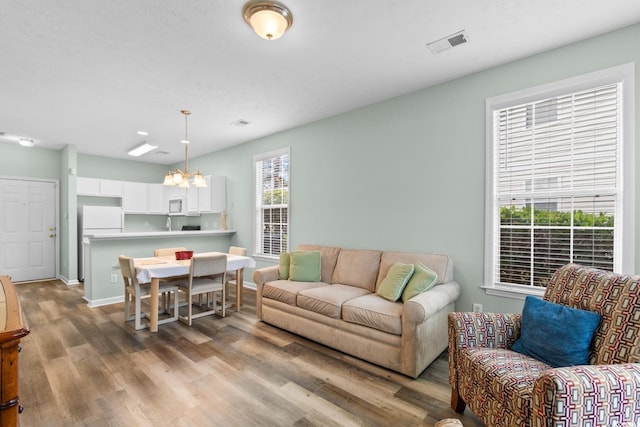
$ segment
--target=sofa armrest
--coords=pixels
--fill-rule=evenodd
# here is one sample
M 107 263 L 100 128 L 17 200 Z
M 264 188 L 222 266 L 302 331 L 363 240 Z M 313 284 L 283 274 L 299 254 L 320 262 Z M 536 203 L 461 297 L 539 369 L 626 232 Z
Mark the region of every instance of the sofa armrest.
M 260 269 L 256 269 L 253 274 L 253 280 L 256 286 L 260 286 L 267 282 L 272 281 L 278 280 L 279 277 L 278 272 L 278 264 L 273 266 L 265 267 Z
M 603 421 L 609 426 L 637 426 L 640 421 L 640 363 L 632 364 L 604 365 L 588 365 L 551 369 L 542 373 L 534 383 L 531 419 L 531 425 L 542 426 L 562 425 L 569 419 L 580 420 L 581 425 L 603 425 Z
M 520 335 L 521 314 L 511 314 L 476 312 L 454 312 L 448 314 L 449 344 L 449 381 L 453 388 L 457 388 L 457 373 L 458 353 L 461 349 L 469 347 L 504 348 L 508 349 Z
M 422 323 L 451 303 L 457 300 L 461 292 L 459 284 L 453 280 L 436 286 L 429 290 L 415 296 L 403 304 L 403 317 L 408 321 L 414 324 L 418 324 Z

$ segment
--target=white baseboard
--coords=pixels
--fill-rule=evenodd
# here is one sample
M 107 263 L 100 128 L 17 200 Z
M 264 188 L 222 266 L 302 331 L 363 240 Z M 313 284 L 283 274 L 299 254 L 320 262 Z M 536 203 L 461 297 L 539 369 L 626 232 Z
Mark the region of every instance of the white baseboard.
M 69 286 L 74 285 L 78 285 L 82 283 L 76 279 L 69 279 L 64 276 L 60 275 L 59 275 L 58 279 L 62 281 L 64 283 Z
M 101 299 L 97 300 L 90 300 L 85 297 L 82 298 L 87 301 L 89 307 L 93 308 L 101 306 L 114 304 L 119 303 L 124 301 L 124 296 L 117 296 L 119 297 L 114 297 Z

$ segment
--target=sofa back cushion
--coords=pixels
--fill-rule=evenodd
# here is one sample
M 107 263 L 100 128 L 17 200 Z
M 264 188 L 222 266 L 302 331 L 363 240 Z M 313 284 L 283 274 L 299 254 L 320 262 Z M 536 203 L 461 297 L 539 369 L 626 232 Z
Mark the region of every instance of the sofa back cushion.
M 349 285 L 369 290 L 370 292 L 374 292 L 376 287 L 376 281 L 380 264 L 381 251 L 375 250 L 358 250 L 342 249 L 339 254 L 335 269 L 330 283 Z
M 449 256 L 437 254 L 425 254 L 405 252 L 384 251 L 381 256 L 379 272 L 377 277 L 376 286 L 376 290 L 384 279 L 392 265 L 397 262 L 413 264 L 417 262 L 421 262 L 425 266 L 434 271 L 437 275 L 437 279 L 436 284 L 446 283 L 453 280 L 453 262 Z
M 341 249 L 337 247 L 331 247 L 316 245 L 300 244 L 297 249 L 301 251 L 319 251 L 321 256 L 321 281 L 327 283 L 331 283 L 331 279 L 336 265 L 337 259 Z
M 593 338 L 590 364 L 599 364 L 640 363 L 640 276 L 627 276 L 575 264 L 568 264 L 557 270 L 549 281 L 544 296 L 545 300 L 575 308 L 597 312 L 601 315 L 601 322 Z

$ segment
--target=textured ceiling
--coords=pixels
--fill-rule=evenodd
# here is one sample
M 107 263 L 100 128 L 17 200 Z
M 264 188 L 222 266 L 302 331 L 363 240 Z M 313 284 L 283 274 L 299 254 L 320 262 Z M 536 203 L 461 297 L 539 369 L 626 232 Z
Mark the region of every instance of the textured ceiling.
M 266 41 L 255 35 L 240 16 L 244 0 L 129 0 L 125 1 L 79 0 L 22 1 L 0 0 L 0 133 L 0 142 L 15 143 L 18 137 L 32 138 L 39 147 L 59 149 L 68 144 L 76 145 L 78 152 L 127 159 L 126 151 L 145 140 L 170 154 L 149 153 L 138 160 L 167 164 L 181 161 L 184 121 L 178 110 L 189 109 L 190 156 L 207 153 L 357 108 L 599 34 L 640 21 L 640 0 L 543 0 L 526 2 L 510 0 L 455 0 L 447 1 L 413 0 L 284 0 L 294 16 L 293 28 L 278 41 Z M 425 44 L 465 29 L 470 42 L 433 56 Z M 240 118 L 251 123 L 241 128 L 230 124 Z M 135 134 L 138 129 L 150 132 L 146 138 Z

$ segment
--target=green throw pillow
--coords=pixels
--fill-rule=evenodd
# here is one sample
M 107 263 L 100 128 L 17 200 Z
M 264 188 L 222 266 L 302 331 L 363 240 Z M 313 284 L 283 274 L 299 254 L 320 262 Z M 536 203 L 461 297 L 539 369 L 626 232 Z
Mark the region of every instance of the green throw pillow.
M 321 256 L 319 251 L 294 251 L 290 253 L 290 273 L 289 280 L 305 282 L 317 282 L 321 280 Z
M 386 276 L 381 283 L 376 292 L 380 296 L 386 299 L 394 302 L 398 300 L 402 294 L 404 289 L 413 273 L 414 273 L 414 265 L 401 263 L 398 262 L 393 264 L 390 268 Z
M 290 269 L 290 256 L 289 252 L 280 253 L 279 259 L 279 263 L 278 274 L 280 280 L 285 280 L 289 279 Z
M 415 296 L 426 291 L 435 286 L 438 277 L 436 273 L 425 266 L 422 263 L 418 262 L 414 266 L 414 271 L 413 275 L 407 284 L 402 294 L 402 298 L 403 302 L 406 302 Z

